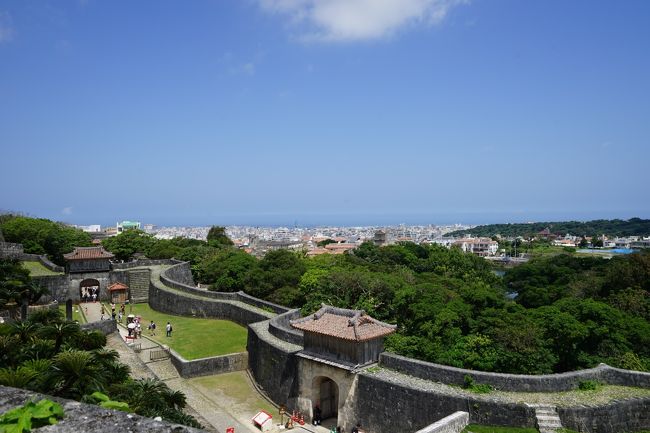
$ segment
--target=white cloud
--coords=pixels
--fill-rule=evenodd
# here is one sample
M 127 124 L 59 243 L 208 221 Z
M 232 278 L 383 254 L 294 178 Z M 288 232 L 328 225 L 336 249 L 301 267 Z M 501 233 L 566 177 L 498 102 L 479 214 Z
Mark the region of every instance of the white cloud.
M 306 26 L 301 36 L 304 40 L 331 41 L 345 41 L 378 39 L 392 34 L 402 27 L 416 25 L 435 25 L 443 21 L 453 7 L 466 3 L 470 0 L 258 0 L 263 10 L 287 16 L 291 19 L 292 24 Z
M 7 12 L 0 12 L 0 43 L 8 42 L 13 39 L 14 30 L 13 25 L 10 14 Z
M 61 212 L 64 215 L 71 215 L 73 212 L 73 208 L 71 207 L 64 207 Z

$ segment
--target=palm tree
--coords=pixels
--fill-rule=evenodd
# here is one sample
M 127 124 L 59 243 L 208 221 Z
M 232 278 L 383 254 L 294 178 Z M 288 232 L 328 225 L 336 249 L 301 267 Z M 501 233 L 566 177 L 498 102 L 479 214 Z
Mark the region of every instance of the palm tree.
M 105 378 L 101 371 L 95 364 L 92 354 L 84 351 L 71 350 L 58 353 L 53 359 L 52 367 L 48 376 L 47 382 L 50 387 L 55 390 L 56 394 L 65 397 L 76 399 L 80 398 L 86 394 L 90 394 L 95 391 L 103 391 L 106 386 Z
M 69 322 L 60 322 L 46 325 L 42 327 L 38 330 L 38 335 L 44 338 L 47 338 L 55 340 L 55 346 L 54 350 L 56 354 L 59 351 L 64 340 L 77 335 L 81 332 L 80 327 L 77 323 Z
M 175 391 L 168 388 L 167 390 L 162 393 L 162 396 L 170 408 L 178 409 L 179 410 L 184 408 L 187 404 L 187 400 L 185 394 L 180 391 Z
M 6 368 L 0 370 L 0 385 L 8 386 L 18 388 L 30 388 L 30 384 L 38 376 L 38 372 L 25 367 L 20 367 L 16 369 Z
M 18 336 L 21 343 L 25 343 L 34 339 L 38 330 L 41 325 L 27 321 L 22 321 L 20 322 L 15 322 L 10 325 L 11 329 L 9 334 Z

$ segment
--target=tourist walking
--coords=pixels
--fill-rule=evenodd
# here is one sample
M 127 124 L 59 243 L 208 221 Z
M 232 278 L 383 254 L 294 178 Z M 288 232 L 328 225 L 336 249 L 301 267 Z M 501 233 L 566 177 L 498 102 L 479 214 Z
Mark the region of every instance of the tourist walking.
M 171 337 L 172 331 L 172 326 L 169 321 L 168 323 L 167 321 L 166 330 L 166 337 Z
M 155 322 L 152 319 L 148 327 L 148 328 L 150 331 L 150 335 L 155 336 L 155 332 L 156 326 Z

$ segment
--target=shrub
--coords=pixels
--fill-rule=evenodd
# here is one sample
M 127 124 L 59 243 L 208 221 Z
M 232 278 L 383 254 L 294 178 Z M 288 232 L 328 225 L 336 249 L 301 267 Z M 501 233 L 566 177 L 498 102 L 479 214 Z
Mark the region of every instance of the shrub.
M 584 380 L 579 382 L 578 389 L 584 391 L 596 390 L 603 386 L 602 385 L 601 383 L 595 380 Z

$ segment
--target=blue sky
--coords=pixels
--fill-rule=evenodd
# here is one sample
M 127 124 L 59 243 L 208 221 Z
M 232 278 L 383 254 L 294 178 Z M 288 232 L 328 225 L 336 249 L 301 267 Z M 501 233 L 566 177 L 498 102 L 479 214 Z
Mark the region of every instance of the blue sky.
M 1 0 L 0 11 L 0 208 L 82 224 L 111 224 L 122 218 L 162 224 L 345 224 L 485 222 L 649 216 L 650 154 L 650 1 L 393 0 L 289 0 L 131 1 Z

